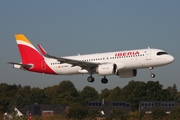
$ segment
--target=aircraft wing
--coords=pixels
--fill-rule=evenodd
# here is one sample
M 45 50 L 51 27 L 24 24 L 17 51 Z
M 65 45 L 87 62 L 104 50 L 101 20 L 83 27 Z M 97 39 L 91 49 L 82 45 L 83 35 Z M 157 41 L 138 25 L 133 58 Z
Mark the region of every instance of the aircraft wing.
M 79 66 L 83 69 L 85 69 L 89 71 L 90 73 L 91 71 L 95 72 L 95 68 L 100 64 L 98 63 L 96 63 L 83 61 L 71 59 L 60 57 L 53 56 L 48 54 L 39 43 L 38 46 L 42 54 L 46 57 L 56 59 L 59 61 L 61 62 L 59 63 L 65 63 L 72 64 L 72 66 Z

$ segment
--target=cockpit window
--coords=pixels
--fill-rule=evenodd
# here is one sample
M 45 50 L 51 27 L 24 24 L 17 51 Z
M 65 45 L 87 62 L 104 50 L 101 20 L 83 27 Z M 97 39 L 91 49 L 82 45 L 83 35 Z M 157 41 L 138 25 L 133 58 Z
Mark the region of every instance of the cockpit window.
M 157 55 L 161 55 L 168 54 L 166 52 L 158 52 Z

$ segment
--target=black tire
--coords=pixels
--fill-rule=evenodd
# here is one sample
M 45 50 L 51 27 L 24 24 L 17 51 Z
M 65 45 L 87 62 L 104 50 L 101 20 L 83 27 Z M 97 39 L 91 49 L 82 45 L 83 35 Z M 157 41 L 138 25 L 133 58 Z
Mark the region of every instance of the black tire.
M 155 77 L 155 74 L 152 74 L 150 75 L 152 79 L 153 78 Z
M 103 84 L 107 84 L 108 83 L 108 79 L 106 78 L 102 78 L 101 81 Z
M 91 76 L 87 78 L 87 81 L 90 82 L 94 82 L 94 78 Z

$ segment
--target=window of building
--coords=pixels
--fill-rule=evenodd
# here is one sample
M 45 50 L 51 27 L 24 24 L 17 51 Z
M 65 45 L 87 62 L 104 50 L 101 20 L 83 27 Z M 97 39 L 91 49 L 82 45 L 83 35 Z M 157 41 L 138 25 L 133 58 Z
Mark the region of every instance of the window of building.
M 151 106 L 154 106 L 154 103 L 151 103 Z
M 115 106 L 115 103 L 113 101 L 113 106 Z
M 157 106 L 157 103 L 155 103 L 155 106 Z
M 145 106 L 147 106 L 147 103 L 145 103 Z
M 170 108 L 171 107 L 171 103 L 169 103 Z
M 141 103 L 141 106 L 144 106 L 144 103 Z
M 168 106 L 166 102 L 165 104 L 166 108 Z
M 164 107 L 164 103 L 162 103 L 163 108 Z
M 96 101 L 96 106 L 98 106 L 99 105 Z
M 118 102 L 116 102 L 116 106 L 118 106 Z
M 91 102 L 89 102 L 89 106 L 91 106 Z

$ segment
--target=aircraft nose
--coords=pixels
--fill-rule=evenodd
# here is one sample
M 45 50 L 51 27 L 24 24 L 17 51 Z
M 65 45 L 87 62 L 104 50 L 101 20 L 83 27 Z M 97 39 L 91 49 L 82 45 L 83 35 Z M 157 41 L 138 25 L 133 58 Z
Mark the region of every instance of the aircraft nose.
M 174 57 L 170 55 L 168 58 L 169 63 L 172 63 L 174 61 Z

